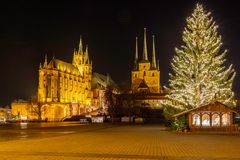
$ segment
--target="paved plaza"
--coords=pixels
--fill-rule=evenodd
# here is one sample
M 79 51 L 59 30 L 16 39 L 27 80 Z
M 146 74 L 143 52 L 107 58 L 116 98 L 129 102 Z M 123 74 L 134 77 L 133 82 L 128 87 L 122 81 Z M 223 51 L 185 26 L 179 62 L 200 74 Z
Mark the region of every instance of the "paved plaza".
M 61 126 L 55 127 L 51 126 L 39 127 L 10 129 L 6 128 L 1 128 L 0 149 L 0 160 L 67 160 L 90 159 L 105 159 L 109 160 L 118 159 L 148 159 L 171 160 L 188 160 L 192 159 L 201 160 L 240 160 L 240 135 L 226 134 L 178 134 L 172 131 L 168 130 L 164 127 L 159 125 L 124 125 L 120 124 L 116 125 L 106 124 L 100 124 L 98 125 L 77 125 Z

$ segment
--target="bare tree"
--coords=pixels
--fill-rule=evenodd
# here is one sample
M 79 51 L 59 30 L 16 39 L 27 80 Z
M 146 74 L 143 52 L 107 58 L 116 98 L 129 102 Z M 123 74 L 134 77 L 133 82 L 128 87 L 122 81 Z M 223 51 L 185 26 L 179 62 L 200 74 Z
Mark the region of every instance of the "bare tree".
M 45 107 L 44 103 L 38 101 L 38 100 L 37 96 L 33 96 L 35 97 L 32 97 L 29 108 L 28 109 L 32 115 L 38 116 L 37 117 L 37 118 L 40 122 L 42 119 L 43 114 L 47 113 L 46 112 L 46 105 Z
M 104 96 L 104 102 L 107 107 L 108 113 L 111 117 L 113 123 L 114 122 L 114 118 L 120 114 L 120 109 L 118 103 L 115 101 L 117 101 L 117 97 L 116 96 L 113 92 L 113 89 L 109 86 L 107 87 L 106 88 Z

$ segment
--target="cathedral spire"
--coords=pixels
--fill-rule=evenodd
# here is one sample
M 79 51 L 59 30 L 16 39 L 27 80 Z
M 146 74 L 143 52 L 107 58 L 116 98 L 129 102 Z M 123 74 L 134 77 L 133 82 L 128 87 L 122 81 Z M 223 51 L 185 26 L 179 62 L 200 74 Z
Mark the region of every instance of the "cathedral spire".
M 138 60 L 138 37 L 136 37 L 136 42 L 135 55 L 135 60 Z
M 79 53 L 83 53 L 83 48 L 82 41 L 82 37 L 80 35 L 79 48 L 79 52 L 78 50 Z
M 144 41 L 143 54 L 143 60 L 147 60 L 148 61 L 147 47 L 146 33 L 146 28 L 144 28 Z
M 45 54 L 45 59 L 43 67 L 44 68 L 48 67 L 47 66 L 47 54 Z
M 72 64 L 76 63 L 73 61 L 75 61 L 76 51 L 74 47 L 73 57 L 72 62 Z
M 153 40 L 152 44 L 153 42 L 152 47 L 152 65 L 151 63 L 152 67 L 152 68 L 156 69 L 157 68 L 156 64 L 156 60 L 155 49 L 155 42 L 154 38 L 155 38 L 153 34 L 152 39 L 153 39 L 152 42 Z
M 85 63 L 88 64 L 89 64 L 89 58 L 88 49 L 88 45 L 86 45 L 85 56 Z
M 134 66 L 136 70 L 137 66 L 138 58 L 138 37 L 136 37 L 136 43 L 135 54 L 134 65 L 136 66 Z

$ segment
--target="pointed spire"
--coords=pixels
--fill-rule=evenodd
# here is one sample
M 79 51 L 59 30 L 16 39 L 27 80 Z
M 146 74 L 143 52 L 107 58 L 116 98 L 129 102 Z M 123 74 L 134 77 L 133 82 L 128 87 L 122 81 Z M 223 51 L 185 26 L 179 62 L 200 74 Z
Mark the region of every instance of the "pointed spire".
M 72 62 L 73 65 L 75 63 L 75 59 L 76 51 L 74 47 L 73 57 Z
M 136 42 L 135 55 L 134 64 L 135 70 L 137 68 L 138 58 L 138 37 L 136 37 Z
M 43 68 L 46 68 L 47 66 L 47 62 L 48 64 L 47 59 L 47 54 L 45 54 L 45 59 L 44 63 Z
M 157 62 L 157 68 L 159 71 L 159 59 Z
M 144 41 L 143 54 L 143 60 L 148 60 L 147 47 L 146 33 L 146 28 L 144 28 Z
M 89 64 L 89 58 L 88 49 L 88 45 L 86 45 L 85 56 L 85 63 L 88 64 Z
M 45 62 L 47 65 L 47 54 L 45 54 Z
M 42 65 L 40 61 L 39 69 L 42 69 Z
M 156 60 L 155 49 L 155 42 L 154 38 L 155 38 L 153 34 L 152 38 L 153 40 L 152 44 L 153 42 L 152 51 L 152 65 L 151 63 L 152 67 L 152 68 L 156 69 L 157 68 L 156 64 Z
M 135 60 L 138 60 L 138 37 L 136 37 L 136 42 L 135 55 Z
M 83 53 L 83 48 L 82 41 L 82 37 L 80 35 L 79 48 L 78 52 L 80 53 Z

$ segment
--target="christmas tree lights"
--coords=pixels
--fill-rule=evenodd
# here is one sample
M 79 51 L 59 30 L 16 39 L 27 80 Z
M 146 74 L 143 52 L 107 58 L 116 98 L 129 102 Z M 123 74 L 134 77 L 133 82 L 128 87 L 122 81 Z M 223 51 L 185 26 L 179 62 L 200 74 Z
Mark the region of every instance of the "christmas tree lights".
M 221 36 L 217 32 L 218 27 L 215 23 L 210 15 L 210 12 L 205 12 L 202 5 L 197 4 L 192 15 L 186 19 L 187 23 L 182 36 L 184 44 L 179 48 L 175 48 L 176 55 L 174 56 L 171 65 L 174 73 L 170 74 L 169 85 L 170 93 L 166 96 L 172 101 L 167 105 L 171 105 L 174 107 L 185 110 L 203 106 L 217 100 L 227 105 L 234 106 L 233 98 L 234 94 L 232 90 L 232 84 L 236 74 L 231 64 L 228 68 L 225 68 L 224 63 L 226 61 L 225 56 L 228 50 L 221 51 L 222 42 L 221 41 Z

